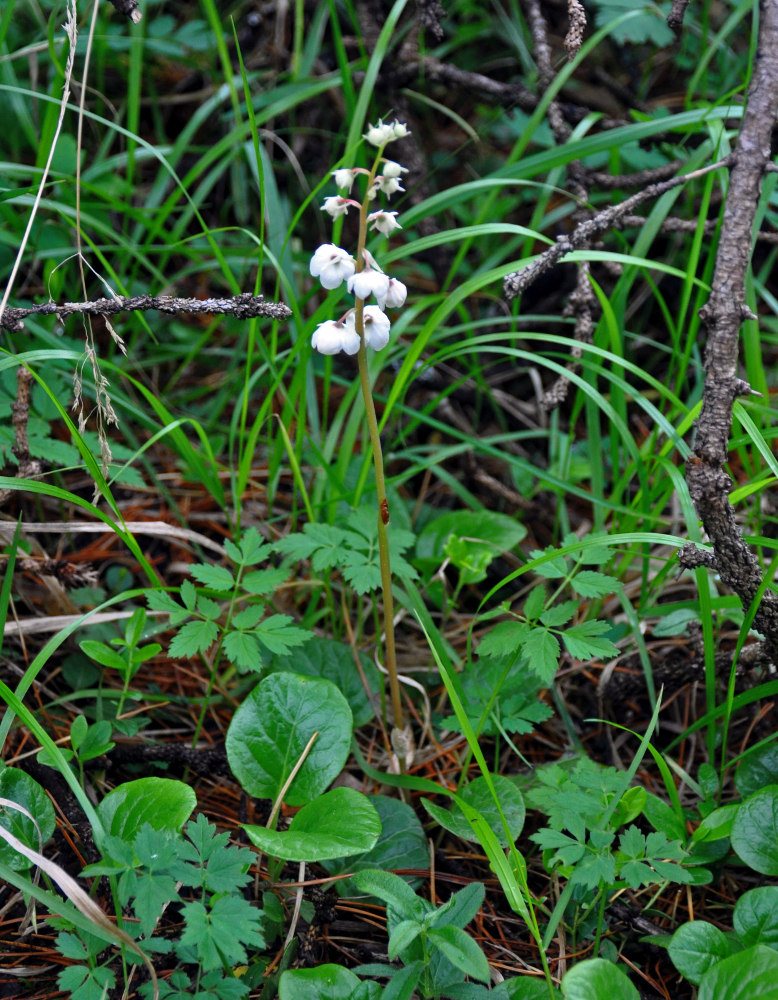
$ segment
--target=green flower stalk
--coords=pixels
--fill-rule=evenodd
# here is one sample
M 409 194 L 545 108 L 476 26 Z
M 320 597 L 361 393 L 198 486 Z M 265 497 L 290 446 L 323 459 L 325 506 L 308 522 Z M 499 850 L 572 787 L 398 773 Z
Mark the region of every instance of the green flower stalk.
M 388 197 L 403 189 L 399 180 L 408 169 L 382 156 L 386 144 L 408 134 L 407 126 L 398 122 L 385 124 L 379 120 L 378 124 L 370 127 L 364 138 L 378 149 L 372 168 L 342 168 L 333 172 L 336 185 L 348 194 L 358 176 L 366 176 L 366 189 L 362 201 L 339 195 L 325 198 L 322 209 L 336 219 L 353 207 L 359 210 L 358 246 L 355 257 L 334 244 L 324 244 L 314 252 L 309 270 L 327 290 L 339 287 L 344 280 L 356 303 L 340 320 L 329 320 L 318 325 L 312 337 L 312 347 L 324 354 L 345 353 L 358 356 L 359 374 L 374 462 L 378 506 L 377 515 L 379 554 L 385 625 L 385 665 L 388 674 L 393 717 L 392 746 L 403 770 L 410 757 L 412 741 L 405 724 L 396 659 L 392 581 L 388 536 L 389 510 L 379 429 L 368 371 L 367 348 L 382 350 L 389 341 L 391 323 L 384 308 L 398 308 L 404 304 L 408 290 L 403 283 L 385 274 L 366 247 L 368 228 L 386 235 L 401 227 L 396 219 L 397 213 L 381 210 L 370 212 L 370 205 L 380 191 Z M 378 305 L 365 304 L 372 295 Z

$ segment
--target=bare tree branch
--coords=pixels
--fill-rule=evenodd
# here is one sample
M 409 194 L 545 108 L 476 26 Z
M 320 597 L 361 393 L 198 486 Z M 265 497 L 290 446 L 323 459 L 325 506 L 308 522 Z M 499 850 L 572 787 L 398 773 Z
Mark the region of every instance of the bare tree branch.
M 262 316 L 280 320 L 287 319 L 293 314 L 285 304 L 266 302 L 263 296 L 243 293 L 227 299 L 215 298 L 202 299 L 144 295 L 129 297 L 119 296 L 88 301 L 61 304 L 52 302 L 26 308 L 7 307 L 0 317 L 0 328 L 16 333 L 23 329 L 23 320 L 30 315 L 56 315 L 61 319 L 73 314 L 112 315 L 127 311 L 142 311 L 153 310 L 166 313 L 201 314 L 219 314 L 230 315 L 242 320 Z
M 745 318 L 754 318 L 745 304 L 745 280 L 752 247 L 752 230 L 763 178 L 771 153 L 771 135 L 778 109 L 778 2 L 761 2 L 758 48 L 724 210 L 710 298 L 700 313 L 708 332 L 704 364 L 706 376 L 701 413 L 697 425 L 693 455 L 687 460 L 686 475 L 690 495 L 713 547 L 715 567 L 724 583 L 738 595 L 746 607 L 753 601 L 763 579 L 757 557 L 743 540 L 727 496 L 733 484 L 723 468 L 727 460 L 734 398 L 752 391 L 736 374 L 740 326 Z M 753 624 L 764 635 L 773 660 L 778 659 L 778 598 L 770 593 L 764 594 Z M 700 553 L 689 543 L 680 552 L 681 565 L 688 567 L 700 564 Z
M 571 252 L 587 245 L 594 235 L 601 233 L 616 225 L 622 217 L 630 214 L 637 205 L 648 199 L 657 197 L 669 190 L 716 169 L 734 163 L 734 155 L 717 162 L 680 176 L 651 185 L 617 204 L 578 224 L 569 236 L 558 236 L 556 243 L 530 264 L 518 271 L 510 274 L 504 279 L 503 291 L 507 299 L 511 299 L 522 293 L 542 274 Z

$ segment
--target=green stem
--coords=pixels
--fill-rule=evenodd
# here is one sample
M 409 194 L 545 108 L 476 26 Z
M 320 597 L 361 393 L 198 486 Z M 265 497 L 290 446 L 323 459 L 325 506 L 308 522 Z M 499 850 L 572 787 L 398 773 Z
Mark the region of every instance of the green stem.
M 389 516 L 381 442 L 369 375 L 364 330 L 364 300 L 355 296 L 355 327 L 360 339 L 358 357 L 359 373 L 374 461 L 378 509 L 377 516 L 379 555 L 383 599 L 385 642 L 385 666 L 388 673 L 392 708 L 395 728 L 402 730 L 404 726 L 404 719 L 400 687 L 397 673 L 391 567 L 387 527 Z M 356 271 L 362 271 L 365 266 L 364 255 L 367 233 L 367 218 L 369 202 L 367 195 L 377 172 L 383 151 L 381 146 L 368 178 L 366 192 L 360 208 L 358 245 L 356 259 Z
M 392 578 L 387 528 L 388 512 L 382 451 L 374 403 L 369 378 L 366 349 L 363 332 L 363 300 L 356 299 L 356 328 L 360 335 L 360 348 L 358 356 L 360 378 L 374 460 L 378 509 L 377 523 L 381 582 L 383 594 L 385 643 L 385 665 L 388 673 L 393 714 L 395 727 L 402 729 L 404 725 L 400 687 L 397 674 L 392 585 Z

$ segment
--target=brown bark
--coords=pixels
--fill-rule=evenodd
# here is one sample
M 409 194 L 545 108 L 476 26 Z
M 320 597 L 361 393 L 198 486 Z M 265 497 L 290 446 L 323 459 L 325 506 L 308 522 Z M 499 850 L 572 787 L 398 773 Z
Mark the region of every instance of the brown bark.
M 713 547 L 713 558 L 705 558 L 691 543 L 683 547 L 680 554 L 681 564 L 688 568 L 703 563 L 714 566 L 723 582 L 749 607 L 763 579 L 758 561 L 741 536 L 728 496 L 732 483 L 725 470 L 734 399 L 752 390 L 736 373 L 740 324 L 751 315 L 745 304 L 745 279 L 752 248 L 752 230 L 763 178 L 770 157 L 772 130 L 778 108 L 778 0 L 764 0 L 761 4 L 758 48 L 724 210 L 710 298 L 700 313 L 707 330 L 703 403 L 696 430 L 694 452 L 687 463 L 686 476 L 691 497 Z M 765 593 L 753 623 L 766 638 L 773 659 L 778 651 L 778 600 L 773 594 Z

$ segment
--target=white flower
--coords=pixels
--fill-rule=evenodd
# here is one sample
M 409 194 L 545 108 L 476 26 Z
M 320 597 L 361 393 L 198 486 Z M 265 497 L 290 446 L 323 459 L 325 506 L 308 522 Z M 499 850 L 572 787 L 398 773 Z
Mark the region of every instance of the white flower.
M 347 285 L 349 291 L 359 298 L 366 299 L 373 293 L 379 301 L 388 294 L 390 283 L 388 276 L 380 271 L 371 269 L 366 269 L 352 275 L 348 278 Z
M 403 138 L 410 134 L 410 133 L 405 123 L 400 123 L 397 119 L 391 126 L 393 133 L 392 139 L 398 139 Z
M 394 138 L 394 127 L 390 124 L 384 124 L 380 118 L 376 125 L 370 125 L 367 133 L 364 134 L 364 138 L 372 145 L 378 147 L 383 145 L 390 141 Z
M 400 178 L 405 173 L 409 172 L 409 169 L 394 161 L 389 160 L 385 160 L 382 169 L 382 173 L 385 178 Z
M 397 212 L 378 211 L 367 216 L 367 221 L 372 223 L 371 229 L 377 230 L 386 236 L 390 235 L 393 230 L 402 228 L 400 224 L 396 221 Z
M 383 349 L 388 342 L 390 331 L 390 320 L 378 306 L 366 306 L 363 311 L 364 335 L 366 344 L 377 351 Z
M 392 308 L 400 308 L 404 303 L 407 296 L 407 288 L 404 283 L 392 277 L 389 281 L 389 287 L 385 296 L 381 297 L 377 297 L 380 308 L 383 309 L 387 307 Z
M 333 355 L 343 351 L 347 354 L 354 355 L 359 351 L 360 339 L 356 331 L 353 321 L 342 323 L 330 320 L 318 325 L 313 334 L 311 343 L 313 348 L 326 355 Z
M 335 289 L 345 280 L 355 273 L 355 263 L 352 257 L 343 249 L 333 244 L 325 244 L 318 247 L 313 256 L 310 263 L 310 272 L 312 276 L 319 277 L 323 287 L 327 289 Z
M 388 196 L 399 191 L 403 191 L 406 189 L 401 186 L 399 179 L 395 177 L 387 177 L 382 175 L 377 178 L 377 184 L 381 191 L 382 191 Z
M 327 212 L 332 218 L 336 218 L 347 213 L 348 209 L 353 202 L 340 196 L 327 196 L 324 200 L 321 210 Z
M 331 172 L 336 185 L 341 190 L 345 190 L 349 192 L 357 175 L 357 169 L 341 168 Z

